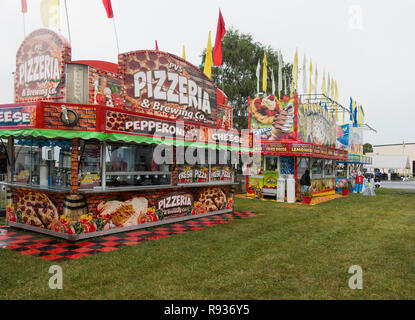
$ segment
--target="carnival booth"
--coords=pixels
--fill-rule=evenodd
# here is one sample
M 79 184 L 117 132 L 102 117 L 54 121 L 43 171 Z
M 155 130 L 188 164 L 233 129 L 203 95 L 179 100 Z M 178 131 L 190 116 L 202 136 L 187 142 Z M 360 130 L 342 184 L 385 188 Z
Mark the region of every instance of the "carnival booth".
M 363 166 L 372 164 L 372 157 L 363 155 L 363 126 L 349 123 L 337 127 L 337 137 L 336 144 L 337 148 L 348 151 L 348 155 L 347 159 L 337 160 L 336 186 L 337 191 L 340 191 L 339 185 L 345 185 L 349 181 L 353 182 L 357 173 L 364 172 Z
M 250 98 L 248 107 L 249 117 L 249 128 L 254 140 L 253 145 L 260 154 L 261 160 L 257 173 L 247 177 L 247 196 L 259 195 L 276 197 L 279 201 L 295 202 L 292 200 L 299 197 L 301 191 L 299 181 L 306 170 L 310 170 L 311 184 L 311 192 L 314 197 L 332 196 L 335 192 L 335 176 L 336 160 L 347 160 L 347 151 L 335 148 L 336 134 L 336 122 L 335 115 L 317 101 L 312 101 L 296 94 L 294 97 L 285 97 L 280 100 L 274 96 L 266 96 Z
M 71 61 L 71 46 L 61 35 L 45 29 L 40 29 L 29 34 L 18 50 L 16 58 L 15 87 L 15 100 L 13 104 L 0 106 L 0 136 L 7 141 L 8 168 L 7 187 L 7 225 L 74 240 L 233 211 L 234 161 L 230 154 L 238 154 L 243 147 L 249 147 L 249 138 L 232 129 L 232 109 L 227 104 L 227 97 L 197 68 L 179 57 L 161 51 L 137 51 L 119 54 L 117 64 L 100 61 Z

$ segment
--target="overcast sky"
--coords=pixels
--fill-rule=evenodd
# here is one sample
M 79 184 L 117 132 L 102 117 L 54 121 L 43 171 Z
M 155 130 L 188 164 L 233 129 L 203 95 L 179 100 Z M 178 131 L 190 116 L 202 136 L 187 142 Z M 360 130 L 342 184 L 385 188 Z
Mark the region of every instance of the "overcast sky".
M 415 4 L 413 0 L 378 1 L 370 0 L 282 0 L 278 1 L 212 0 L 208 1 L 190 0 L 156 0 L 150 1 L 112 0 L 114 14 L 121 52 L 145 49 L 154 49 L 156 39 L 160 50 L 170 52 L 181 56 L 182 45 L 186 46 L 186 58 L 195 65 L 201 63 L 200 53 L 206 45 L 208 32 L 212 30 L 212 41 L 214 42 L 219 8 L 221 8 L 227 29 L 230 25 L 245 33 L 250 33 L 256 41 L 282 51 L 285 61 L 292 61 L 296 47 L 299 51 L 301 65 L 304 53 L 316 63 L 321 77 L 324 68 L 338 81 L 340 103 L 348 107 L 350 96 L 354 97 L 364 108 L 366 114 L 365 121 L 377 130 L 377 134 L 365 132 L 365 142 L 376 144 L 415 142 L 415 105 L 412 95 L 415 91 L 413 76 L 415 72 L 415 43 L 413 39 Z M 89 59 L 117 62 L 117 50 L 112 19 L 108 19 L 101 0 L 67 0 L 72 47 L 72 60 Z M 20 0 L 2 0 L 0 6 L 0 36 L 2 45 L 0 51 L 0 104 L 13 103 L 13 82 L 12 73 L 15 68 L 15 55 L 20 44 L 23 40 L 23 19 L 20 8 Z M 28 12 L 25 16 L 27 34 L 34 30 L 42 27 L 39 11 L 40 0 L 28 0 Z M 62 22 L 62 32 L 68 39 L 68 30 L 64 13 L 64 1 L 61 0 Z

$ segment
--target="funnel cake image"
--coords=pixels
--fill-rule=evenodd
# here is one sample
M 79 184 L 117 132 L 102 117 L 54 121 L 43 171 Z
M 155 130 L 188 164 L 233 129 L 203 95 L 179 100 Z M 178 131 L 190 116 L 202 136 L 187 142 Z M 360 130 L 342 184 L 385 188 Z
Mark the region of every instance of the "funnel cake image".
M 269 96 L 262 98 L 256 98 L 250 103 L 248 112 L 249 111 L 254 118 L 261 124 L 271 124 L 275 121 L 275 117 L 279 112 L 279 106 L 277 100 L 275 96 Z
M 326 136 L 326 128 L 323 121 L 320 119 L 316 119 L 313 124 L 312 133 L 313 138 L 313 142 L 316 144 L 325 145 L 328 143 L 328 139 Z
M 289 134 L 294 122 L 294 103 L 288 103 L 284 109 L 280 110 L 279 114 L 277 115 L 272 123 L 273 127 L 271 131 L 271 135 L 269 138 L 270 141 L 276 141 L 281 139 Z

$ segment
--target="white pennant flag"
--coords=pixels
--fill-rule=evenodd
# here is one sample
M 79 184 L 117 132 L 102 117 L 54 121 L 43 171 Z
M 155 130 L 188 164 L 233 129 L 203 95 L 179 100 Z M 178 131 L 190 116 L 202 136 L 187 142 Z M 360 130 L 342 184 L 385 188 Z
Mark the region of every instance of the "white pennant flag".
M 256 69 L 257 85 L 257 93 L 259 93 L 259 84 L 260 68 L 260 58 L 258 61 L 257 69 Z
M 317 94 L 318 82 L 318 74 L 317 69 L 317 65 L 316 63 L 315 70 L 315 75 L 314 88 L 315 94 Z
M 280 92 L 282 91 L 283 84 L 282 73 L 282 69 L 283 63 L 281 51 L 278 51 L 278 97 L 280 96 Z
M 302 67 L 303 73 L 303 93 L 306 93 L 307 91 L 307 80 L 306 76 L 307 78 L 306 71 L 306 56 L 304 53 L 303 65 L 303 69 Z
M 290 89 L 288 86 L 289 86 L 288 76 L 286 73 L 285 75 L 283 75 L 284 81 L 284 85 L 285 91 L 284 89 L 283 94 L 285 97 L 288 93 L 289 95 Z
M 274 76 L 273 67 L 271 70 L 272 90 L 272 95 L 275 96 L 275 88 L 276 90 L 275 85 L 275 80 Z

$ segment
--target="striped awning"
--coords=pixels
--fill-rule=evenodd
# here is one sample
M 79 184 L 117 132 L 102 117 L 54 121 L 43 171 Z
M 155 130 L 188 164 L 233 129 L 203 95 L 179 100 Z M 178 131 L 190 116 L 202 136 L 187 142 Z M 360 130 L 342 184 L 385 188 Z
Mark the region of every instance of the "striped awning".
M 71 139 L 78 138 L 86 140 L 95 139 L 101 141 L 107 141 L 129 143 L 165 144 L 179 146 L 189 146 L 201 148 L 206 148 L 222 150 L 249 152 L 253 152 L 250 148 L 231 145 L 216 144 L 181 140 L 155 137 L 137 135 L 118 133 L 110 133 L 91 131 L 58 130 L 50 129 L 26 128 L 24 129 L 0 129 L 0 137 L 7 137 L 11 136 L 16 137 L 29 137 L 36 138 L 59 139 Z

